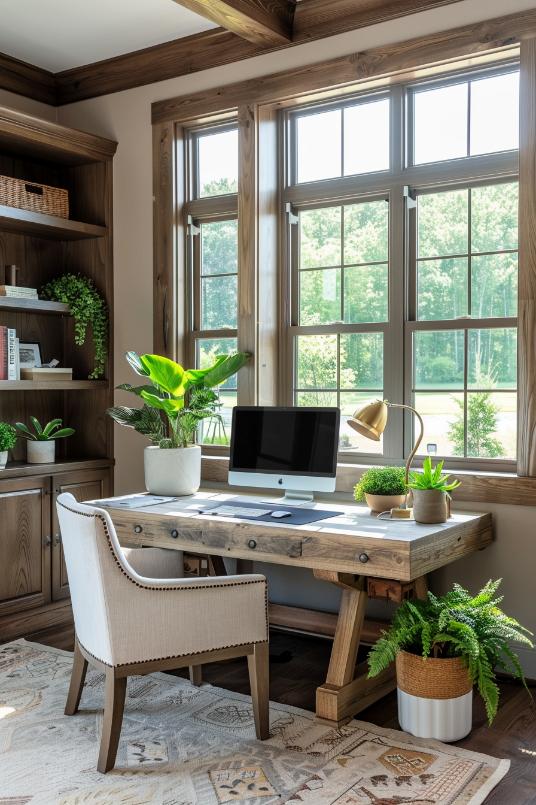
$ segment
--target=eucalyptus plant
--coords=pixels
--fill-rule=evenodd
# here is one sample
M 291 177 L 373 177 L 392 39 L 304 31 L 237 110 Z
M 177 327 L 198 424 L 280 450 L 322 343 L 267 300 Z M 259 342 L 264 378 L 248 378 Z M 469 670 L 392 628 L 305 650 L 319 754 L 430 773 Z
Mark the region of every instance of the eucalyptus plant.
M 533 647 L 531 639 L 532 633 L 502 611 L 500 607 L 503 597 L 496 595 L 502 580 L 490 581 L 473 597 L 467 590 L 457 584 L 445 595 L 439 598 L 429 591 L 426 600 L 408 600 L 403 602 L 396 612 L 388 630 L 384 631 L 368 655 L 369 677 L 375 677 L 395 661 L 397 653 L 402 650 L 426 657 L 443 658 L 461 657 L 466 663 L 469 676 L 478 689 L 484 701 L 489 723 L 493 721 L 498 709 L 499 690 L 496 680 L 495 668 L 499 668 L 510 673 L 527 687 L 518 656 L 511 648 L 511 642 Z
M 460 486 L 460 481 L 456 480 L 449 483 L 449 475 L 442 474 L 444 461 L 440 461 L 434 468 L 429 455 L 424 459 L 422 472 L 413 471 L 410 475 L 409 488 L 416 490 L 433 490 L 442 491 L 448 493 Z
M 121 384 L 118 388 L 132 393 L 143 400 L 144 405 L 140 408 L 117 406 L 108 409 L 107 413 L 119 424 L 132 428 L 149 439 L 151 443 L 162 448 L 184 448 L 193 443 L 199 424 L 206 419 L 216 420 L 223 424 L 219 410 L 221 406 L 218 395 L 214 390 L 237 372 L 249 359 L 249 353 L 238 353 L 218 356 L 212 366 L 204 369 L 184 369 L 181 365 L 166 357 L 152 354 L 139 355 L 133 351 L 126 353 L 126 359 L 133 370 L 148 382 L 142 385 Z
M 62 427 L 62 420 L 58 418 L 50 421 L 46 425 L 42 426 L 35 416 L 31 416 L 30 420 L 33 427 L 33 432 L 28 426 L 18 421 L 15 426 L 20 435 L 30 441 L 53 441 L 59 438 L 65 438 L 74 434 L 75 430 L 70 427 Z

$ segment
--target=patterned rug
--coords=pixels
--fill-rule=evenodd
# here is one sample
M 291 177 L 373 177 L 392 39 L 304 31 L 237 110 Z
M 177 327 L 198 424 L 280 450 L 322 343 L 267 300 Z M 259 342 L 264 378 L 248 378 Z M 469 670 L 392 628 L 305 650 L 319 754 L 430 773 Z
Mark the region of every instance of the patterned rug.
M 250 698 L 207 685 L 197 689 L 183 679 L 159 673 L 130 679 L 116 768 L 105 776 L 95 771 L 102 719 L 103 674 L 89 670 L 78 716 L 64 717 L 63 712 L 71 667 L 71 654 L 21 640 L 0 647 L 0 805 L 88 805 L 145 805 L 222 805 L 226 803 L 316 805 L 394 805 L 398 803 L 478 805 L 507 773 L 509 762 L 355 721 L 337 730 L 316 723 L 313 714 L 280 704 L 271 704 L 271 738 L 265 742 L 255 741 Z

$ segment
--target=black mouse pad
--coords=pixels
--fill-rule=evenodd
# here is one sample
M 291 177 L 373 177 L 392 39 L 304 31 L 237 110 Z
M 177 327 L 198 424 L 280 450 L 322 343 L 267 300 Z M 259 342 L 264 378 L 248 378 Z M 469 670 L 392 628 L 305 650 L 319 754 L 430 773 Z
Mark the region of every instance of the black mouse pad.
M 294 525 L 303 525 L 345 514 L 343 511 L 329 511 L 317 509 L 309 509 L 301 507 L 294 507 L 283 504 L 276 505 L 267 503 L 254 503 L 234 500 L 215 503 L 202 504 L 204 511 L 200 514 L 205 514 L 209 515 L 216 511 L 219 507 L 246 509 L 260 509 L 274 511 L 287 511 L 292 512 L 290 516 L 282 518 L 273 518 L 270 514 L 259 517 L 253 516 L 249 519 L 253 519 L 257 522 L 263 522 Z M 239 519 L 248 519 L 248 517 L 244 512 L 239 515 Z

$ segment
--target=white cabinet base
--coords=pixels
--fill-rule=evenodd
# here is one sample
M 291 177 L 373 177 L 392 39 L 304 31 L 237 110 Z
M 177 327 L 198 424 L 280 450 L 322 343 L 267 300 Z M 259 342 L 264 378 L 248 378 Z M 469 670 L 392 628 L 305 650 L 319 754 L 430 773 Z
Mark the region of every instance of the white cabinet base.
M 459 697 L 450 699 L 432 699 L 415 696 L 398 689 L 398 716 L 401 729 L 417 737 L 426 738 L 431 738 L 446 742 L 458 741 L 468 735 L 472 727 L 472 691 Z

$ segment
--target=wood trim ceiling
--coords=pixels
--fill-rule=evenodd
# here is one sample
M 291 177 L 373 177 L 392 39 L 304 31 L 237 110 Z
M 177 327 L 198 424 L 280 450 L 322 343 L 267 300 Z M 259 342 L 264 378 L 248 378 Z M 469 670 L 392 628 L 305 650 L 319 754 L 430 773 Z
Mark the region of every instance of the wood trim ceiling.
M 207 31 L 55 74 L 0 53 L 0 88 L 52 105 L 62 105 L 138 87 L 216 67 L 278 50 L 455 3 L 462 0 L 300 0 L 294 9 L 294 0 L 174 0 L 182 5 L 227 26 Z

